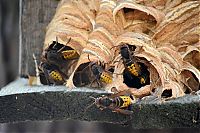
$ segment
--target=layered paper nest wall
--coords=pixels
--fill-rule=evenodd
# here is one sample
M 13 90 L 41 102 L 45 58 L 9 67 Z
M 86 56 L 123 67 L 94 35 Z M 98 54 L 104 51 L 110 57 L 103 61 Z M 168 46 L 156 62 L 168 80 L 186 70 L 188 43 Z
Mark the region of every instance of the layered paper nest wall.
M 69 88 L 74 88 L 75 86 L 73 77 L 80 65 L 92 61 L 98 61 L 106 63 L 106 66 L 114 66 L 113 82 L 104 87 L 105 90 L 110 91 L 114 87 L 120 92 L 126 90 L 130 90 L 131 94 L 140 97 L 150 94 L 154 88 L 154 93 L 160 97 L 165 90 L 172 90 L 172 97 L 177 97 L 185 95 L 188 92 L 198 91 L 200 82 L 200 46 L 199 39 L 200 29 L 199 0 L 189 0 L 115 0 L 62 0 L 59 4 L 55 15 L 47 28 L 44 44 L 44 49 L 48 48 L 49 45 L 58 38 L 58 42 L 71 47 L 76 50 L 80 55 L 77 65 L 73 67 L 66 85 Z M 123 75 L 117 74 L 124 72 L 124 66 L 119 53 L 119 47 L 115 47 L 123 44 L 128 44 L 136 46 L 136 50 L 134 52 L 134 56 L 141 58 L 141 62 L 147 66 L 150 73 L 150 84 L 138 89 L 128 87 L 127 85 L 123 83 Z M 66 44 L 69 38 L 71 39 L 70 43 Z M 87 59 L 89 54 L 90 60 Z

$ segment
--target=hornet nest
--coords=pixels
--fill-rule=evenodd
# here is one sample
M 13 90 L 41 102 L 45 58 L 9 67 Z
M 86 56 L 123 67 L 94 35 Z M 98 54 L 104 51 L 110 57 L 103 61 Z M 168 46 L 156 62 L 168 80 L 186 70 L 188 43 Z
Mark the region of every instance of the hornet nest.
M 199 40 L 200 28 L 199 23 L 200 13 L 199 6 L 200 4 L 198 0 L 180 0 L 176 1 L 166 0 L 62 0 L 59 4 L 55 15 L 47 28 L 44 46 L 43 55 L 49 48 L 53 41 L 68 47 L 79 55 L 77 59 L 67 58 L 65 62 L 58 67 L 66 76 L 65 83 L 67 88 L 72 88 L 85 86 L 93 88 L 101 88 L 114 93 L 118 92 L 122 94 L 128 93 L 140 98 L 153 93 L 160 97 L 179 97 L 191 92 L 200 90 L 200 45 Z M 65 53 L 67 57 L 71 55 L 67 52 L 68 48 L 65 52 L 61 52 L 61 55 Z M 63 50 L 56 49 L 60 52 Z M 50 60 L 46 57 L 47 62 Z M 74 63 L 69 63 L 71 61 Z

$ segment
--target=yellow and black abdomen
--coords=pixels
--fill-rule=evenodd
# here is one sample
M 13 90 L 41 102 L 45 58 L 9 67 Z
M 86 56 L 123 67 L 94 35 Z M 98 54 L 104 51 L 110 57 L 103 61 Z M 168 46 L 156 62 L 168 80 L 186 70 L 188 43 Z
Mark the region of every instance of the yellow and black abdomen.
M 129 65 L 127 65 L 127 70 L 132 74 L 135 76 L 139 76 L 141 73 L 141 69 L 139 64 L 137 63 L 133 63 Z
M 107 84 L 112 83 L 112 75 L 107 72 L 102 72 L 100 76 L 100 81 L 101 81 Z
M 79 55 L 76 50 L 64 50 L 66 51 L 62 51 L 62 56 L 63 54 L 64 59 L 68 60 L 77 59 L 79 58 Z
M 132 104 L 133 102 L 133 101 L 130 96 L 118 96 L 120 97 L 116 97 L 114 101 L 114 104 L 116 108 L 125 108 Z
M 65 79 L 68 77 L 61 71 L 60 71 L 58 66 L 51 64 L 47 63 L 49 62 L 43 61 L 45 62 L 40 63 L 39 67 L 39 71 L 40 79 L 41 80 L 43 84 L 51 85 L 52 84 L 57 85 L 61 85 L 65 83 Z
M 120 108 L 128 107 L 128 106 L 132 104 L 132 98 L 131 100 L 130 96 L 120 96 L 119 98 L 123 100 L 123 103 Z
M 49 74 L 50 77 L 54 80 L 60 82 L 64 81 L 63 77 L 62 76 L 58 71 L 54 70 L 52 70 Z
M 134 63 L 133 62 L 129 62 L 129 63 L 126 67 L 125 65 L 125 70 L 123 72 L 124 83 L 129 87 L 138 88 L 138 89 L 145 85 L 150 84 L 150 74 L 148 70 L 146 65 L 142 63 L 138 62 Z

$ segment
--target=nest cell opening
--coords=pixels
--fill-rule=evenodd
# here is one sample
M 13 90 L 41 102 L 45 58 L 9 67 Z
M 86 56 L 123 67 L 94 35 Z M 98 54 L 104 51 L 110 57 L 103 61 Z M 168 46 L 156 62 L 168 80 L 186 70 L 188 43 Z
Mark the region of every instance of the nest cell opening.
M 172 97 L 172 89 L 167 90 L 167 89 L 163 91 L 161 97 L 163 98 L 167 98 Z
M 138 89 L 146 85 L 149 85 L 150 83 L 150 72 L 147 70 L 147 66 L 145 64 L 141 63 L 138 64 L 141 66 L 141 74 L 139 76 L 135 76 L 132 74 L 126 69 L 123 71 L 123 80 L 124 78 L 123 83 L 124 83 L 129 87 L 136 88 Z
M 76 87 L 81 87 L 98 88 L 106 87 L 104 86 L 108 83 L 104 83 L 104 81 L 102 81 L 102 78 L 108 76 L 108 75 L 104 73 L 113 73 L 115 68 L 111 67 L 107 71 L 104 71 L 105 67 L 105 66 L 100 65 L 95 62 L 88 62 L 80 65 L 79 66 L 76 70 L 73 77 L 73 82 Z M 106 77 L 105 79 L 107 79 Z
M 92 74 L 89 66 L 90 64 L 90 62 L 86 62 L 88 63 L 84 63 L 80 65 L 79 66 L 76 70 L 74 74 L 73 81 L 74 85 L 77 87 L 81 87 L 86 86 L 91 84 L 91 78 Z
M 62 47 L 62 50 L 75 50 L 69 46 L 59 43 L 55 41 L 53 41 L 53 42 L 49 47 L 49 49 L 53 49 L 51 48 L 58 50 L 60 50 Z
M 184 61 L 186 61 L 193 65 L 194 66 L 198 69 L 200 69 L 200 52 L 195 50 L 194 50 L 189 53 L 184 57 Z
M 114 73 L 114 67 L 113 69 L 112 67 L 108 69 L 109 72 Z
M 190 94 L 191 92 L 195 92 L 199 90 L 200 90 L 200 84 L 198 80 L 198 79 L 195 74 L 187 70 L 185 70 L 181 72 L 181 75 L 188 80 L 186 80 L 185 89 L 186 87 L 185 92 L 186 94 Z
M 128 8 L 124 8 L 122 9 L 124 13 L 124 15 L 126 20 L 140 20 L 153 24 L 155 26 L 157 22 L 156 20 L 152 15 L 148 14 L 145 12 L 135 9 Z

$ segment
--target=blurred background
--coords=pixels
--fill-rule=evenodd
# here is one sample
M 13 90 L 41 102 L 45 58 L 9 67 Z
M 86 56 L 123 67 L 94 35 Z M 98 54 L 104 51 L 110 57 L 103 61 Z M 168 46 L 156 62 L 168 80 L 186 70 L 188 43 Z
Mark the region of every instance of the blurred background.
M 17 77 L 18 72 L 18 68 L 19 42 L 18 36 L 19 30 L 19 25 L 18 27 L 19 21 L 19 15 L 18 10 L 19 12 L 19 5 L 18 7 L 19 1 L 17 0 L 0 0 L 0 89 L 8 83 L 12 81 Z
M 190 132 L 195 133 L 200 133 L 200 129 L 163 129 L 165 130 L 157 129 L 143 129 L 137 130 L 132 128 L 128 126 L 124 127 L 124 126 L 105 123 L 86 122 L 82 122 L 70 120 L 64 121 L 56 121 L 52 122 L 48 121 L 26 122 L 15 123 L 5 124 L 0 124 L 0 133 L 7 133 L 14 132 L 18 133 L 41 132 L 48 132 L 53 133 L 58 132 L 81 133 L 113 133 L 111 132 L 117 133 L 119 132 L 140 133 L 186 133 Z M 10 82 L 16 79 L 18 75 L 18 70 L 19 62 L 18 58 L 19 52 L 19 14 L 19 0 L 0 0 L 0 88 L 1 88 Z

